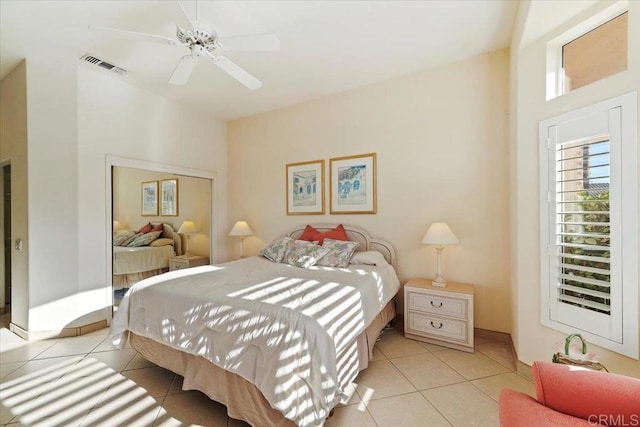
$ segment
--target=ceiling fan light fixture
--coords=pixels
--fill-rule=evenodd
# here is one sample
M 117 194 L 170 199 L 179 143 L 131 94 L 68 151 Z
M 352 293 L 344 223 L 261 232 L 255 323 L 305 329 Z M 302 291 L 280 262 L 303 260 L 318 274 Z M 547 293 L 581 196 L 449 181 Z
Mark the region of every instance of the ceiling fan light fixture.
M 205 52 L 205 48 L 202 45 L 196 44 L 191 47 L 191 55 L 194 60 L 197 60 L 199 57 L 204 55 L 206 51 Z

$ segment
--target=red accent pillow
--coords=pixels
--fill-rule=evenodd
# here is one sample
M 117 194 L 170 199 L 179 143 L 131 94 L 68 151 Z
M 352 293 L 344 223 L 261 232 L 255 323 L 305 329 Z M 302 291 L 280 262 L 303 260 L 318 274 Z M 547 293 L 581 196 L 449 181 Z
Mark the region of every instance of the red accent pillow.
M 325 238 L 336 240 L 347 241 L 348 239 L 346 235 L 346 232 L 342 224 L 340 224 L 334 229 L 321 233 L 319 233 L 314 236 L 314 240 L 317 240 L 321 246 L 323 243 Z
M 159 223 L 158 225 L 154 226 L 151 230 L 152 232 L 157 231 L 163 231 L 163 223 Z
M 144 234 L 149 232 L 152 231 L 153 227 L 151 223 L 149 223 L 145 225 L 138 230 L 139 232 Z
M 308 224 L 302 234 L 297 240 L 312 241 L 314 241 L 314 236 L 319 233 L 315 228 L 309 225 Z
M 322 233 L 318 232 L 316 229 L 309 225 L 306 226 L 302 234 L 297 240 L 317 241 L 321 246 L 326 238 L 335 240 L 348 241 L 347 235 L 342 223 L 335 228 Z

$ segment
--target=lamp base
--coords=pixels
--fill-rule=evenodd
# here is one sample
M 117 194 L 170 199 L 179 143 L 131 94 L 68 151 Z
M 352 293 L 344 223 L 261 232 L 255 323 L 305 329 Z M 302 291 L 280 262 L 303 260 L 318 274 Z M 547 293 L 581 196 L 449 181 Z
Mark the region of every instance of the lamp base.
M 437 260 L 436 278 L 432 282 L 432 286 L 439 287 L 446 287 L 446 281 L 442 275 L 441 260 L 442 254 L 444 247 L 442 246 L 436 246 Z
M 441 278 L 436 278 L 436 279 L 432 281 L 432 286 L 439 287 L 446 287 L 447 285 L 447 281 Z

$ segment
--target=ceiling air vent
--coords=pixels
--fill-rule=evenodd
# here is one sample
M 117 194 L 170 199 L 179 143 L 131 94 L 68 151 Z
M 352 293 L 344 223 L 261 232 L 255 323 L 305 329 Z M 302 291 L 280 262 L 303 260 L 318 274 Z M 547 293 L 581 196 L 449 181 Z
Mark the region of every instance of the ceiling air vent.
M 80 58 L 81 60 L 98 66 L 104 69 L 115 73 L 121 75 L 126 75 L 127 71 L 120 67 L 114 65 L 101 59 L 96 57 L 89 54 L 85 54 Z

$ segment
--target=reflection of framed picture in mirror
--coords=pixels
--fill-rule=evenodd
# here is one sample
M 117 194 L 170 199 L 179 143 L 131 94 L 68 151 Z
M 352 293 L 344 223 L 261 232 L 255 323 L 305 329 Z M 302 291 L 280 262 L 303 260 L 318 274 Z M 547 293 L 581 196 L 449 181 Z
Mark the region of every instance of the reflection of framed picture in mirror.
M 141 185 L 141 216 L 158 216 L 158 181 L 150 181 L 148 182 L 142 182 Z
M 287 182 L 286 186 L 287 198 L 287 215 L 295 215 L 324 214 L 325 210 L 324 199 L 324 159 L 315 161 L 296 163 L 286 165 L 286 176 Z
M 376 153 L 367 154 L 336 158 L 330 159 L 330 214 L 376 214 Z
M 166 179 L 160 181 L 160 216 L 178 216 L 178 179 Z

